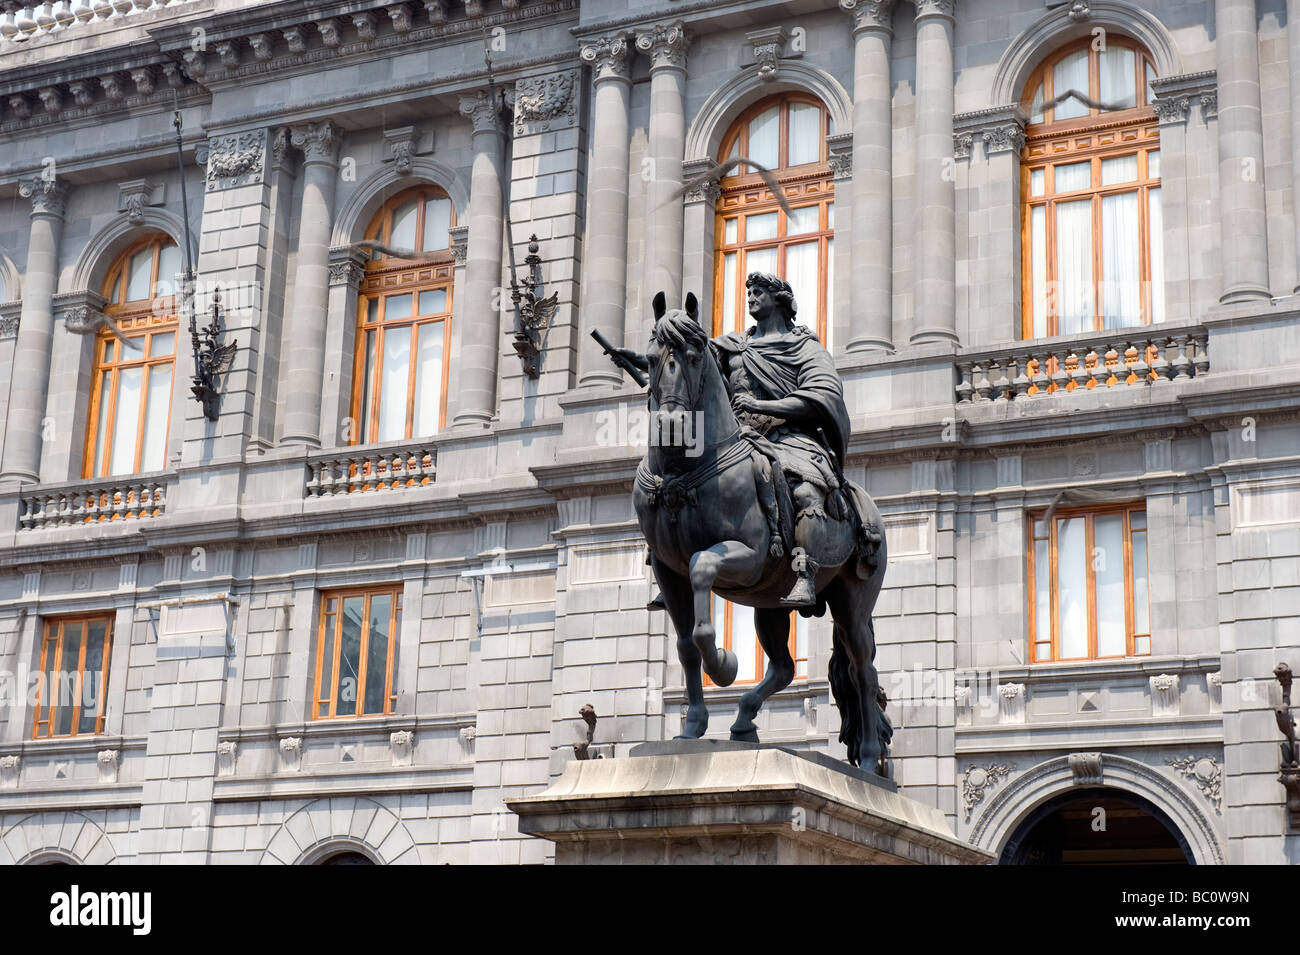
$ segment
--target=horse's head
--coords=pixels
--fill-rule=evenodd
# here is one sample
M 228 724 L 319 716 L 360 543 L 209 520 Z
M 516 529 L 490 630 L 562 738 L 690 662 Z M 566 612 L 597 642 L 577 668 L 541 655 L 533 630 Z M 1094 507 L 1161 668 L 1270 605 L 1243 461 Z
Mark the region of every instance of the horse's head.
M 697 299 L 693 293 L 687 293 L 684 309 L 667 309 L 665 295 L 661 290 L 652 301 L 655 321 L 647 354 L 649 365 L 649 386 L 653 404 L 661 409 L 685 412 L 696 410 L 700 405 L 706 368 L 709 360 L 708 337 L 699 320 Z

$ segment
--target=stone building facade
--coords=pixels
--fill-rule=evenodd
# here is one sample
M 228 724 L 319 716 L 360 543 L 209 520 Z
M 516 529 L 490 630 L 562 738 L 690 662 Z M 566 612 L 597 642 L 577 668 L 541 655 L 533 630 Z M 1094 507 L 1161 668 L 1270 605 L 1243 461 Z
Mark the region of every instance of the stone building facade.
M 1107 808 L 1117 829 L 1154 820 L 1163 840 L 1128 845 L 1201 863 L 1297 861 L 1278 779 L 1275 665 L 1300 665 L 1300 208 L 1300 4 L 1292 0 L 749 0 L 79 1 L 0 7 L 0 664 L 0 862 L 546 862 L 549 845 L 520 834 L 504 800 L 540 790 L 573 755 L 583 703 L 597 709 L 596 749 L 608 756 L 679 731 L 684 678 L 649 578 L 628 492 L 644 446 L 644 393 L 603 359 L 588 332 L 636 347 L 646 339 L 652 294 L 696 292 L 719 332 L 741 318 L 735 296 L 746 265 L 783 267 L 844 378 L 853 431 L 848 464 L 885 514 L 891 561 L 877 616 L 878 664 L 896 731 L 891 765 L 904 794 L 943 809 L 957 834 L 1012 861 L 1089 859 L 1071 835 L 1072 813 Z M 812 617 L 798 628 L 799 677 L 761 713 L 763 739 L 843 755 L 827 681 L 829 620 Z M 190 393 L 195 360 L 172 292 L 187 243 L 196 264 L 201 325 L 221 291 L 219 344 L 236 344 L 212 419 Z M 531 235 L 554 312 L 536 357 L 517 339 L 508 278 L 523 274 Z M 741 153 L 772 167 L 802 216 L 777 215 L 763 181 L 743 166 L 710 180 L 713 164 Z M 711 737 L 724 738 L 741 687 L 711 688 Z M 756 667 L 743 614 L 718 608 L 727 638 Z M 180 173 L 172 111 L 182 117 Z M 83 692 L 58 695 L 69 672 Z

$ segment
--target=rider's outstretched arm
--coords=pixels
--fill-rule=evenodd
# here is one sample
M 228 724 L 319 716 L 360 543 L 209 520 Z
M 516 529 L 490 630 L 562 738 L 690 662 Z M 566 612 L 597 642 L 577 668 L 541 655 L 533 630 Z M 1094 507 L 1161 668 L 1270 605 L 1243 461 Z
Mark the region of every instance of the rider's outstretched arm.
M 630 361 L 643 371 L 649 371 L 649 364 L 647 356 L 637 352 L 633 349 L 625 348 L 616 349 L 618 354 Z

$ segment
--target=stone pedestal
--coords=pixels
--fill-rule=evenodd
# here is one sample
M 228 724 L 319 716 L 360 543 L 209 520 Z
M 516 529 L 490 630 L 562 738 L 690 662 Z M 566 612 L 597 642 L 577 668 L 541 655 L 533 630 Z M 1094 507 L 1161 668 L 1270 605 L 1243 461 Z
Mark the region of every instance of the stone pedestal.
M 954 837 L 940 811 L 898 794 L 894 785 L 822 755 L 766 745 L 701 741 L 675 741 L 642 745 L 623 758 L 570 762 L 546 792 L 507 803 L 520 818 L 519 831 L 555 842 L 558 864 L 988 864 L 993 856 Z

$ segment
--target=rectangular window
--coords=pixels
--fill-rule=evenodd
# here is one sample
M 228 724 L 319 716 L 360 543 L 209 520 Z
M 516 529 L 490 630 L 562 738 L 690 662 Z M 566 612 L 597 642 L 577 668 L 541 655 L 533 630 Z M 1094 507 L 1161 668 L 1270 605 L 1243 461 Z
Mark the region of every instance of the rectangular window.
M 1057 510 L 1049 523 L 1045 514 L 1031 515 L 1028 560 L 1029 628 L 1034 662 L 1112 658 L 1151 654 L 1147 574 L 1147 535 L 1144 504 L 1138 504 L 1087 510 Z
M 44 623 L 33 719 L 33 739 L 91 735 L 103 732 L 108 661 L 112 638 L 113 615 L 103 614 L 83 617 L 50 618 Z
M 736 685 L 756 683 L 763 678 L 766 667 L 766 657 L 757 635 L 754 623 L 754 609 L 712 595 L 711 610 L 718 645 L 735 653 L 738 659 Z M 795 679 L 806 679 L 808 654 L 807 631 L 808 620 L 791 611 L 789 631 L 789 649 L 795 664 Z M 713 685 L 705 674 L 704 685 Z
M 395 586 L 376 589 L 326 592 L 322 594 L 321 617 L 315 651 L 316 655 L 313 719 L 322 719 L 392 714 L 395 701 L 394 674 L 397 642 L 402 620 L 402 587 Z

